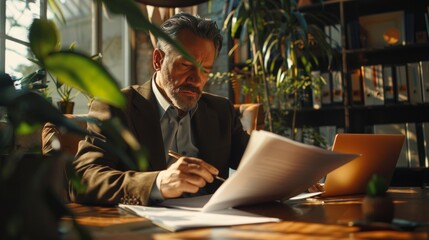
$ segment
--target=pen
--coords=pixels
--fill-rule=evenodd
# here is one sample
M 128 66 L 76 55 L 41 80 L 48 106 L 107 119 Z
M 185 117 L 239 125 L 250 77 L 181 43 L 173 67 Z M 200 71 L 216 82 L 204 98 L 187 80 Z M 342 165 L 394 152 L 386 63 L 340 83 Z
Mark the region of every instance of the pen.
M 176 159 L 178 159 L 183 156 L 171 150 L 169 150 L 168 153 L 168 155 Z M 213 176 L 216 178 L 216 179 L 221 181 L 224 182 L 227 180 L 223 178 L 216 175 Z
M 330 199 L 325 199 L 311 198 L 311 197 L 306 199 L 307 202 L 315 204 L 322 204 L 322 205 L 326 203 L 331 203 L 338 202 L 338 203 L 342 202 L 344 203 L 357 201 L 360 199 L 356 198 L 348 198 Z

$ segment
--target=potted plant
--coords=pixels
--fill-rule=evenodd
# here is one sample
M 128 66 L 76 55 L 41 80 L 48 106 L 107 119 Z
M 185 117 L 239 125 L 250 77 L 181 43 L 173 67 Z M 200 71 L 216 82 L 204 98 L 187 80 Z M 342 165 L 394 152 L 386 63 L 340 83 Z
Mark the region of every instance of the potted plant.
M 80 92 L 73 92 L 74 89 L 72 87 L 68 86 L 57 80 L 54 80 L 57 92 L 60 96 L 60 100 L 58 102 L 57 100 L 57 105 L 60 111 L 64 114 L 73 114 L 74 104 L 75 104 L 73 100 L 79 93 Z
M 254 99 L 263 103 L 266 114 L 266 122 L 269 130 L 284 135 L 281 131 L 286 127 L 280 122 L 292 108 L 292 118 L 295 119 L 295 114 L 308 88 L 318 90 L 325 82 L 324 78 L 312 76 L 312 72 L 318 65 L 320 58 L 326 58 L 330 62 L 333 50 L 327 42 L 324 30 L 314 23 L 310 23 L 307 19 L 323 22 L 327 17 L 316 18 L 316 16 L 301 12 L 296 0 L 282 0 L 278 1 L 262 0 L 240 0 L 235 8 L 224 21 L 224 29 L 230 29 L 232 38 L 239 38 L 242 34 L 246 35 L 250 43 L 251 59 L 245 63 L 249 76 L 246 89 L 252 88 L 249 92 L 255 95 Z M 293 119 L 291 129 L 291 138 L 294 138 L 294 131 L 295 125 Z M 239 49 L 235 45 L 232 49 Z
M 388 186 L 385 180 L 381 177 L 377 175 L 373 175 L 369 182 L 368 182 L 366 194 L 363 200 L 362 207 L 363 217 L 366 221 L 387 222 L 392 222 L 394 215 L 394 204 L 392 199 L 387 192 Z

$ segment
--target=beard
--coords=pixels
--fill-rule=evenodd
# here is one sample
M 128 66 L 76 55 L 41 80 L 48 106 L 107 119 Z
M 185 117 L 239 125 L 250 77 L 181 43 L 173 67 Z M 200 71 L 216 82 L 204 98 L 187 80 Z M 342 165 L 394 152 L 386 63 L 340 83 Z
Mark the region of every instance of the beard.
M 168 84 L 166 91 L 167 94 L 174 106 L 181 110 L 185 112 L 187 112 L 193 109 L 197 104 L 200 98 L 202 93 L 200 89 L 190 84 L 185 84 L 175 89 L 174 89 L 172 85 Z M 196 96 L 191 96 L 181 93 L 181 91 L 188 91 L 192 92 L 196 94 Z

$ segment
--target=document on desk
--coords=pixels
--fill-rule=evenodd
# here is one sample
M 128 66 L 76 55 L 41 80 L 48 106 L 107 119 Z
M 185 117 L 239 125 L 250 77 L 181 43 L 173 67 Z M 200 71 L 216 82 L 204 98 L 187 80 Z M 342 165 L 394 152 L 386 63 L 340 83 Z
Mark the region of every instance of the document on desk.
M 226 180 L 212 196 L 200 197 L 193 199 L 171 199 L 163 202 L 163 206 L 208 212 L 257 203 L 278 200 L 284 200 L 301 194 L 332 170 L 356 158 L 359 154 L 349 154 L 334 152 L 313 146 L 297 142 L 270 132 L 260 130 L 258 131 L 253 131 L 247 147 L 237 170 L 231 177 Z
M 226 209 L 209 213 L 205 212 L 187 211 L 187 210 L 158 207 L 150 207 L 135 205 L 126 205 L 120 204 L 119 207 L 139 216 L 144 217 L 152 221 L 152 223 L 160 227 L 173 232 L 192 228 L 209 227 L 229 226 L 246 224 L 250 224 L 272 222 L 278 222 L 281 220 L 277 218 L 264 217 L 257 215 L 234 209 Z

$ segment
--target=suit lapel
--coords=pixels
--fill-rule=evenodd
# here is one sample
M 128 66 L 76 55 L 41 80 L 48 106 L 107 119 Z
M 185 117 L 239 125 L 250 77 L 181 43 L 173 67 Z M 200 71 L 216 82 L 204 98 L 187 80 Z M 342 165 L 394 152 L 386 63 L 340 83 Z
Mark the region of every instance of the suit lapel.
M 143 148 L 151 149 L 149 160 L 149 168 L 152 170 L 161 170 L 166 168 L 165 154 L 160 125 L 159 120 L 159 112 L 156 100 L 151 88 L 151 81 L 149 81 L 144 84 L 134 88 L 137 94 L 133 94 L 132 101 L 131 118 L 132 124 L 135 130 L 134 133 L 141 144 Z
M 217 114 L 209 109 L 204 101 L 199 101 L 197 110 L 193 118 L 192 124 L 194 125 L 193 129 L 195 133 L 194 133 L 197 141 L 200 154 L 200 157 L 210 163 L 213 164 L 215 160 L 214 155 L 210 147 L 215 145 L 220 131 L 218 123 L 218 118 Z

